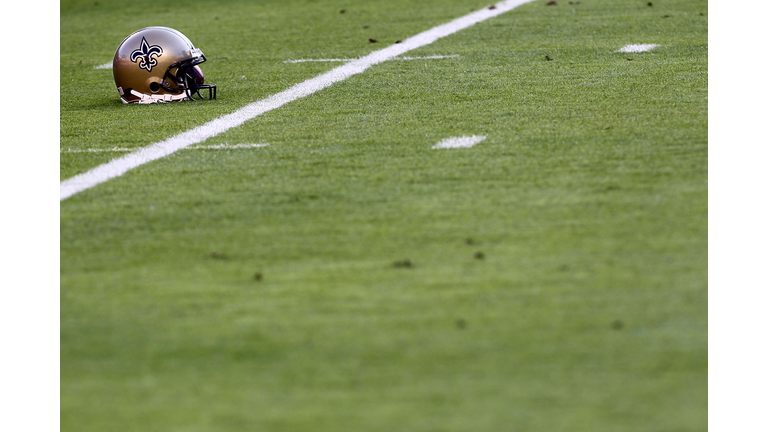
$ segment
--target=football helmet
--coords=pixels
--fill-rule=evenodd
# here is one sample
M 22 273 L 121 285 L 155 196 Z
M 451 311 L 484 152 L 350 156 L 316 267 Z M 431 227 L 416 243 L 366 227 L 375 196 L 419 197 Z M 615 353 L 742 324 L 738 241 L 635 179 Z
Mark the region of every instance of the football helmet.
M 118 92 L 124 103 L 144 103 L 166 102 L 187 100 L 206 99 L 216 98 L 216 85 L 204 84 L 204 75 L 199 65 L 207 60 L 200 49 L 196 48 L 186 36 L 179 31 L 166 27 L 147 27 L 132 33 L 119 45 L 113 60 L 113 73 Z M 201 94 L 201 90 L 208 91 Z

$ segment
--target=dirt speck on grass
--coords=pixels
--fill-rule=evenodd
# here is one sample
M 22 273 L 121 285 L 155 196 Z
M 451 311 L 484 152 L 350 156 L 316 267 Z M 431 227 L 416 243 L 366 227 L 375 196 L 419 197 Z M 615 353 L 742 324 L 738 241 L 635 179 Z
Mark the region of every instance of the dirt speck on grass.
M 393 267 L 398 268 L 409 268 L 413 266 L 412 261 L 408 258 L 399 261 L 395 261 L 392 265 Z

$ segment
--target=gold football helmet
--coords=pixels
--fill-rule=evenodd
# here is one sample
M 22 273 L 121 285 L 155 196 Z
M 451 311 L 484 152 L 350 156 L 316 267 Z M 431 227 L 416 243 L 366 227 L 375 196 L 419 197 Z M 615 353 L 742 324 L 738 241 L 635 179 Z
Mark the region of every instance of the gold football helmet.
M 207 90 L 208 99 L 216 99 L 216 85 L 204 84 L 204 75 L 198 65 L 206 61 L 202 51 L 194 46 L 188 38 L 179 31 L 166 27 L 147 27 L 132 33 L 119 46 L 113 59 L 113 72 L 116 86 L 123 103 L 147 103 L 195 100 L 195 96 L 201 99 L 206 99 L 199 91 Z

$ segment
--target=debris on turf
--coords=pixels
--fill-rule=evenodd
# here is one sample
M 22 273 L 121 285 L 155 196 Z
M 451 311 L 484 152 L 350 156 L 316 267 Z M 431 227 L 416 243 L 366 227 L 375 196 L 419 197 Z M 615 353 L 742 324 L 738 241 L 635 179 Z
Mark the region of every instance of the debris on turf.
M 554 59 L 547 55 L 545 55 L 545 59 L 546 61 L 550 61 L 554 60 Z
M 393 267 L 398 268 L 408 268 L 412 267 L 412 263 L 410 259 L 406 258 L 406 259 L 400 261 L 396 261 L 393 263 Z
M 474 240 L 470 237 L 467 237 L 465 240 L 465 244 L 470 245 L 471 245 L 475 244 Z
M 258 272 L 254 274 L 253 279 L 257 281 L 261 281 L 263 280 L 263 276 L 262 273 Z
M 620 330 L 624 327 L 624 323 L 620 320 L 617 319 L 612 322 L 611 327 L 614 330 Z
M 477 259 L 481 260 L 485 258 L 485 254 L 483 252 L 479 251 L 472 256 L 476 259 Z
M 496 6 L 495 5 L 491 5 L 487 8 L 490 10 L 492 10 L 496 9 Z
M 377 41 L 378 40 L 374 38 L 370 38 L 367 40 L 371 43 L 376 43 Z
M 226 254 L 214 251 L 212 252 L 210 252 L 209 257 L 215 259 L 227 259 L 227 255 Z
M 557 5 L 557 2 L 554 0 L 552 0 L 548 2 L 545 4 L 548 6 L 554 5 Z
M 466 328 L 467 324 L 467 323 L 465 320 L 460 318 L 455 321 L 455 324 L 458 329 L 462 329 Z

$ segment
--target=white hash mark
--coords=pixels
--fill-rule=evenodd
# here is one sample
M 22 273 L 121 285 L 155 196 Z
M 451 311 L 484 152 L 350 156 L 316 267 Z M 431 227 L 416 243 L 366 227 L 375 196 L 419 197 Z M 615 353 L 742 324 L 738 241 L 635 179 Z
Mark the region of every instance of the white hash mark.
M 631 44 L 623 47 L 615 52 L 627 53 L 631 53 L 644 52 L 649 51 L 658 46 L 657 44 Z
M 468 148 L 473 146 L 476 144 L 481 142 L 486 139 L 486 136 L 476 136 L 472 136 L 456 137 L 449 138 L 442 140 L 432 147 L 432 149 L 464 148 Z

